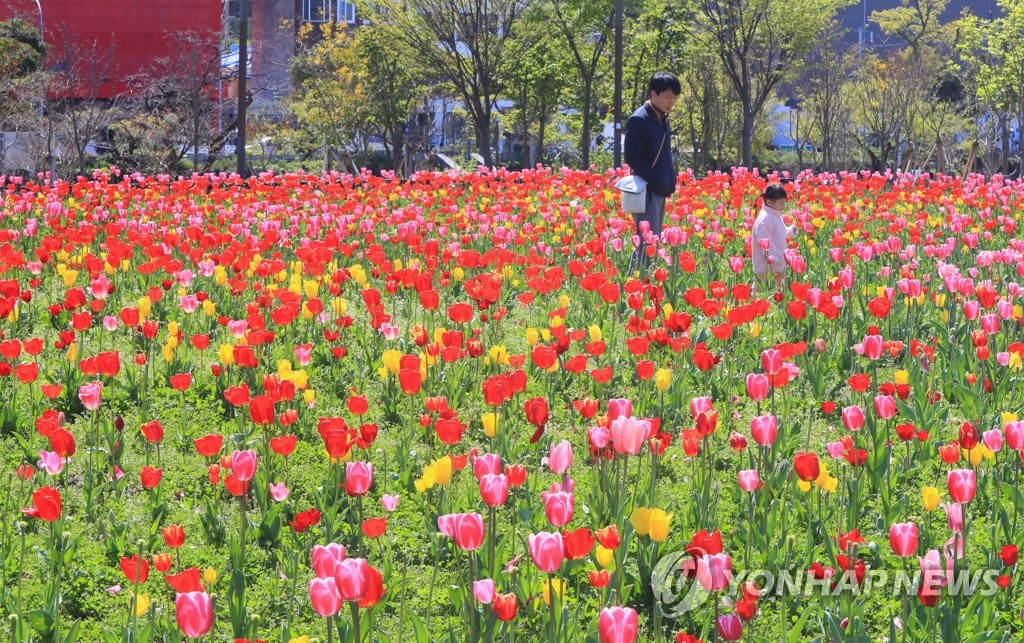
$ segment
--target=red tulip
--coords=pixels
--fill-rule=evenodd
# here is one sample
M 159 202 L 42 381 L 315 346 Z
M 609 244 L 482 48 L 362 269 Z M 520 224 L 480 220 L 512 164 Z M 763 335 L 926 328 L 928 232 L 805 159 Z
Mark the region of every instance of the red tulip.
M 596 531 L 595 535 L 600 544 L 607 549 L 614 550 L 621 544 L 621 540 L 617 526 L 613 524 Z
M 203 457 L 213 457 L 219 454 L 223 444 L 223 436 L 215 434 L 210 434 L 200 438 L 194 439 L 194 445 L 197 453 Z
M 162 425 L 159 420 L 154 420 L 142 424 L 140 429 L 147 441 L 154 444 L 161 442 L 164 437 L 164 431 Z
M 145 558 L 141 558 L 136 554 L 130 558 L 126 557 L 120 557 L 120 567 L 130 584 L 140 584 L 145 583 L 148 578 L 149 566 L 149 561 Z
M 375 517 L 364 520 L 361 529 L 362 533 L 368 538 L 377 538 L 385 533 L 387 525 L 387 517 Z
M 279 455 L 286 457 L 292 454 L 297 444 L 297 436 L 291 435 L 286 435 L 284 436 L 278 436 L 270 439 L 269 443 L 272 450 Z
M 261 395 L 251 399 L 249 403 L 250 418 L 258 426 L 274 424 L 275 418 L 274 399 L 269 395 Z
M 492 608 L 497 618 L 501 621 L 506 622 L 515 618 L 518 608 L 518 600 L 516 594 L 512 593 L 505 594 L 497 593 L 492 604 Z
M 638 622 L 637 613 L 632 608 L 626 607 L 613 606 L 604 608 L 599 615 L 599 635 L 601 643 L 632 643 L 636 639 L 638 628 Z
M 363 395 L 353 395 L 348 398 L 346 402 L 349 412 L 356 416 L 360 416 L 364 414 L 368 411 L 368 403 L 367 398 Z
M 22 508 L 22 511 L 26 516 L 39 518 L 47 522 L 53 522 L 59 518 L 61 514 L 62 508 L 61 496 L 58 490 L 48 486 L 44 486 L 35 490 L 32 495 L 33 508 Z
M 169 548 L 174 549 L 181 547 L 184 543 L 186 537 L 185 532 L 182 526 L 173 524 L 161 529 L 162 534 L 166 544 Z
M 794 457 L 794 468 L 799 478 L 804 481 L 809 482 L 816 480 L 820 475 L 820 465 L 817 453 L 799 452 Z
M 183 392 L 189 389 L 192 383 L 192 378 L 191 373 L 182 373 L 169 376 L 169 380 L 171 385 L 175 390 Z
M 563 532 L 563 543 L 565 551 L 565 556 L 570 560 L 577 560 L 585 557 L 590 553 L 596 540 L 587 527 L 581 527 L 575 530 Z
M 211 629 L 214 617 L 212 601 L 209 595 L 203 591 L 190 592 L 177 594 L 175 599 L 176 621 L 185 636 L 191 638 L 198 638 L 204 635 Z
M 146 465 L 140 470 L 140 480 L 144 489 L 153 489 L 160 483 L 162 476 L 162 469 L 153 467 Z
M 968 469 L 958 469 L 949 471 L 947 475 L 947 487 L 950 497 L 954 502 L 963 504 L 971 501 L 974 497 L 976 490 L 976 471 Z

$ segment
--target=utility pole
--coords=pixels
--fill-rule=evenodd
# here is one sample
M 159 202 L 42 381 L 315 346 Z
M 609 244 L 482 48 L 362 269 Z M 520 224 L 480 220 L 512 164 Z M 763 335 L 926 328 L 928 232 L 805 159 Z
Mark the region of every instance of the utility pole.
M 248 25 L 250 9 L 249 0 L 240 0 L 239 9 L 239 51 L 238 68 L 239 72 L 238 85 L 237 130 L 236 142 L 237 172 L 242 178 L 247 178 L 246 159 L 246 128 L 247 86 L 248 30 Z
M 614 114 L 613 133 L 614 137 L 613 146 L 613 161 L 616 168 L 622 165 L 622 108 L 623 99 L 622 95 L 623 89 L 623 26 L 624 0 L 615 0 L 614 17 L 614 55 L 615 59 L 614 64 L 615 68 L 614 73 Z

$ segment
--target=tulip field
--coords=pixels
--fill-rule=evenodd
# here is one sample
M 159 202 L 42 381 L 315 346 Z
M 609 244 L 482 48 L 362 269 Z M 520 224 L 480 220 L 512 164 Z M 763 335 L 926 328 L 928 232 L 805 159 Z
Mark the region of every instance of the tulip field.
M 590 642 L 1020 641 L 1024 635 L 1018 547 L 1024 546 L 1024 496 L 1018 488 L 1024 450 L 1024 243 L 1017 235 L 1024 206 L 1024 181 L 974 175 L 965 178 L 857 173 L 764 177 L 755 172 L 679 176 L 660 239 L 646 234 L 650 268 L 627 274 L 637 239 L 630 216 L 619 212 L 615 175 L 540 168 L 523 172 L 419 173 L 404 181 L 388 175 L 126 176 L 114 171 L 53 185 L 10 179 L 0 193 L 0 478 L 1 637 L 11 641 Z M 788 179 L 790 238 L 782 289 L 754 288 L 749 233 L 766 180 Z

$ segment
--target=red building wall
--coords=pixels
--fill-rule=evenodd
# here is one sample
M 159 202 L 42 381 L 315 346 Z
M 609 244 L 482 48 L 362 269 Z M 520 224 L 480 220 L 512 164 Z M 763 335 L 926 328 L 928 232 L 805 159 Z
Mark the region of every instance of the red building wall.
M 108 53 L 111 64 L 105 66 L 106 71 L 97 96 L 76 96 L 80 98 L 109 98 L 126 89 L 127 80 L 147 69 L 152 69 L 158 60 L 171 57 L 175 46 L 174 33 L 195 32 L 218 43 L 221 26 L 221 0 L 41 0 L 43 17 L 44 40 L 51 48 L 50 62 L 60 59 L 64 43 L 77 41 L 85 46 L 95 42 Z M 39 12 L 34 0 L 0 0 L 0 21 L 17 15 L 35 25 L 39 24 Z

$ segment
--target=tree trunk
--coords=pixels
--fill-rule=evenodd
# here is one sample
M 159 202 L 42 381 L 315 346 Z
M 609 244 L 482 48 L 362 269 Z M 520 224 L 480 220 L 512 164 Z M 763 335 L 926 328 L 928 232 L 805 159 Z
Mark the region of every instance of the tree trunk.
M 543 165 L 545 158 L 544 154 L 545 132 L 547 121 L 547 116 L 546 105 L 545 108 L 540 111 L 538 126 L 537 155 L 538 162 Z
M 590 165 L 591 111 L 593 80 L 592 76 L 584 79 L 583 104 L 583 116 L 581 138 L 581 169 L 589 169 Z
M 1005 116 L 1000 116 L 1000 125 L 1001 145 L 999 165 L 1001 173 L 1005 174 L 1008 170 L 1008 163 L 1010 139 L 1010 127 Z
M 491 132 L 490 131 L 491 119 L 489 110 L 480 109 L 475 111 L 473 119 L 474 123 L 474 128 L 476 136 L 477 150 L 484 160 L 484 165 L 490 168 L 493 164 L 492 150 L 490 143 Z
M 749 169 L 753 169 L 752 162 L 752 146 L 756 113 L 743 107 L 743 118 L 741 144 L 741 148 L 742 164 Z

